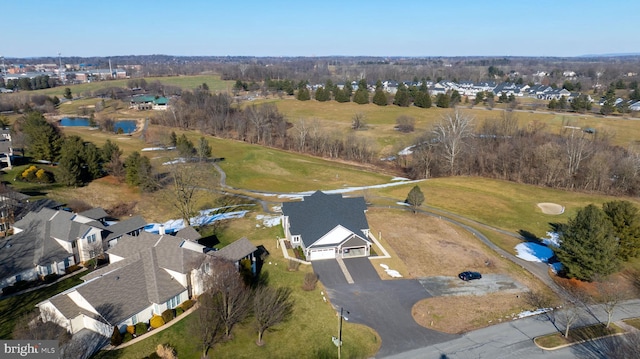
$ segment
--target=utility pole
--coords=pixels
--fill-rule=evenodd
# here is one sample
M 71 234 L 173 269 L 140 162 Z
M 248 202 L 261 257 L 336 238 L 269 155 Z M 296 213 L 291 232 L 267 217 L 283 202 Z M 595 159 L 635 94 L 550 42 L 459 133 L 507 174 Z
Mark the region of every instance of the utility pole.
M 342 323 L 343 317 L 346 321 L 349 318 L 345 318 L 343 313 L 349 314 L 349 312 L 348 311 L 344 311 L 343 307 L 340 308 L 339 323 L 339 330 L 338 337 L 332 337 L 332 342 L 333 340 L 334 345 L 336 345 L 338 349 L 338 359 L 341 359 L 342 333 Z

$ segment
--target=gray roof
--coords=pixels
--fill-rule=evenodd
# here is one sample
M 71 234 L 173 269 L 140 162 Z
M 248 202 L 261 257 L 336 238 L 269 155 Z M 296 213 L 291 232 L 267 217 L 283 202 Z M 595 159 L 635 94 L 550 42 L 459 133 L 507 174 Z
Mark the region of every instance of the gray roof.
M 192 226 L 188 226 L 175 233 L 176 238 L 177 237 L 182 238 L 193 241 L 196 241 L 202 238 L 202 237 Z
M 244 237 L 226 246 L 218 251 L 207 252 L 209 254 L 215 256 L 221 257 L 228 260 L 235 262 L 240 260 L 257 251 L 257 248 L 246 238 Z
M 283 214 L 289 217 L 290 228 L 289 228 L 291 235 L 300 235 L 306 248 L 311 245 L 339 224 L 356 234 L 366 237 L 362 231 L 369 228 L 365 214 L 366 208 L 366 204 L 363 197 L 344 198 L 339 194 L 326 194 L 320 191 L 317 191 L 310 196 L 306 197 L 300 202 L 287 202 L 283 203 L 282 208 Z
M 135 216 L 125 220 L 111 225 L 106 228 L 107 231 L 112 232 L 107 236 L 106 241 L 107 241 L 135 231 L 142 228 L 147 224 L 143 217 L 139 216 Z
M 99 207 L 97 208 L 93 208 L 89 210 L 78 213 L 79 215 L 92 219 L 100 221 L 101 220 L 107 217 L 108 215 L 104 209 Z
M 72 319 L 76 317 L 81 314 L 83 314 L 89 317 L 100 320 L 100 316 L 76 305 L 68 296 L 64 295 L 60 295 L 51 298 L 50 301 L 63 315 L 66 319 Z
M 47 214 L 52 210 L 46 210 L 45 213 L 28 213 L 19 223 L 23 231 L 11 236 L 0 239 L 0 278 L 6 278 L 20 273 L 26 270 L 35 268 L 36 265 L 46 265 L 63 260 L 73 255 L 65 250 L 59 243 L 54 240 L 50 240 L 46 234 L 49 229 L 49 222 L 47 222 Z

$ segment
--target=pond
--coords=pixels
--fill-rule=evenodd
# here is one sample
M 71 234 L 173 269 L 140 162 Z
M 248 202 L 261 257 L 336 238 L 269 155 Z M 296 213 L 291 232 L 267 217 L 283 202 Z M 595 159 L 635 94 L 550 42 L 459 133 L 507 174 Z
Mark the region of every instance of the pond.
M 90 119 L 88 118 L 70 118 L 66 117 L 61 119 L 59 124 L 62 126 L 81 126 L 86 127 L 90 126 Z
M 137 120 L 119 120 L 114 123 L 114 132 L 117 133 L 129 134 L 135 131 L 137 127 Z M 90 119 L 88 118 L 83 118 L 79 117 L 75 118 L 71 117 L 65 117 L 59 121 L 60 126 L 68 126 L 72 127 L 77 126 L 87 127 L 91 126 Z
M 119 133 L 129 134 L 135 131 L 137 127 L 137 121 L 135 120 L 119 120 L 121 121 L 117 121 L 114 125 L 114 132 Z

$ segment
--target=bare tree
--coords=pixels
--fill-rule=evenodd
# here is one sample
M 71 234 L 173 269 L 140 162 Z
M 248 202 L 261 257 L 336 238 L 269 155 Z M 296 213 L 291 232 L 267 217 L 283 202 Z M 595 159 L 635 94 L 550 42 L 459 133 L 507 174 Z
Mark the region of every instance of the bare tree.
M 614 312 L 621 302 L 631 297 L 629 291 L 622 289 L 616 282 L 604 279 L 596 281 L 597 294 L 597 298 L 594 298 L 601 304 L 603 309 L 607 314 L 607 320 L 606 329 L 610 326 Z
M 67 330 L 61 326 L 59 321 L 53 312 L 49 310 L 37 310 L 26 314 L 17 321 L 12 334 L 13 339 L 20 340 L 58 340 L 62 343 L 66 343 L 71 337 Z
M 569 180 L 576 176 L 580 168 L 583 161 L 589 157 L 593 152 L 593 141 L 587 137 L 591 135 L 574 126 L 565 125 L 563 128 L 563 132 L 566 137 L 566 146 L 568 178 Z M 571 187 L 573 187 L 573 181 L 572 183 Z
M 272 288 L 272 287 L 263 286 L 254 291 L 253 306 L 256 328 L 258 332 L 258 338 L 256 344 L 260 346 L 264 345 L 263 339 L 263 335 L 266 330 L 288 319 L 293 313 L 294 302 L 291 296 L 291 289 L 287 287 Z
M 250 312 L 250 305 L 251 293 L 245 284 L 235 265 L 228 261 L 217 258 L 213 263 L 210 273 L 206 279 L 205 287 L 211 295 L 211 304 L 223 323 L 224 334 L 227 339 L 231 338 L 231 331 L 234 326 L 244 320 Z
M 217 343 L 221 342 L 223 339 L 223 332 L 224 324 L 221 317 L 217 311 L 217 307 L 214 303 L 213 295 L 210 292 L 206 292 L 198 297 L 198 307 L 194 314 L 195 318 L 193 325 L 189 327 L 190 334 L 194 337 L 198 339 L 202 349 L 201 358 L 208 358 L 208 351 Z
M 170 185 L 167 192 L 168 196 L 168 200 L 179 212 L 186 226 L 190 225 L 190 218 L 196 214 L 196 207 L 197 191 L 205 188 L 205 186 L 210 187 L 212 183 L 217 183 L 210 178 L 215 176 L 216 171 L 207 171 L 207 169 L 213 168 L 208 165 L 195 165 L 191 163 L 175 163 L 170 165 Z
M 352 129 L 357 130 L 367 129 L 366 128 L 367 126 L 366 121 L 366 117 L 363 113 L 359 112 L 352 117 Z
M 296 150 L 300 152 L 304 151 L 306 147 L 306 143 L 310 130 L 309 126 L 306 123 L 304 119 L 300 119 L 293 127 L 294 131 L 294 135 L 296 140 Z
M 473 117 L 462 114 L 460 111 L 456 110 L 454 112 L 443 117 L 440 122 L 435 125 L 432 131 L 435 136 L 437 144 L 443 147 L 444 158 L 448 163 L 451 176 L 455 174 L 455 170 L 456 160 L 467 144 L 467 138 L 472 136 Z

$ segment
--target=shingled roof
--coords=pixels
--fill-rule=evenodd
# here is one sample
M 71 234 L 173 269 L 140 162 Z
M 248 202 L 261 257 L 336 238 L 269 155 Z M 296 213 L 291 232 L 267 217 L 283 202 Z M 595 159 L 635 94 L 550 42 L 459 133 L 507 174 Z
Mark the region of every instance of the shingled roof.
M 208 254 L 219 257 L 235 262 L 240 260 L 257 251 L 257 247 L 254 246 L 247 238 L 243 237 L 244 238 L 239 239 L 217 251 L 208 252 Z
M 305 197 L 301 202 L 287 202 L 283 203 L 282 208 L 283 214 L 289 217 L 290 228 L 289 228 L 291 235 L 300 235 L 305 247 L 308 247 L 334 228 L 339 225 L 341 225 L 354 233 L 366 238 L 366 235 L 361 231 L 369 228 L 368 222 L 364 213 L 366 210 L 366 204 L 363 197 L 343 198 L 341 194 L 327 194 L 320 191 L 315 191 L 312 195 Z

